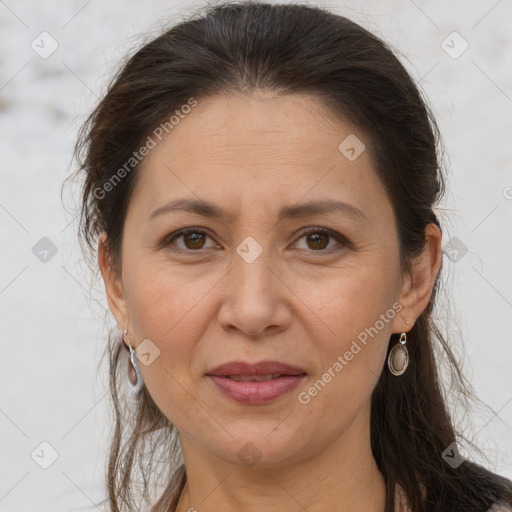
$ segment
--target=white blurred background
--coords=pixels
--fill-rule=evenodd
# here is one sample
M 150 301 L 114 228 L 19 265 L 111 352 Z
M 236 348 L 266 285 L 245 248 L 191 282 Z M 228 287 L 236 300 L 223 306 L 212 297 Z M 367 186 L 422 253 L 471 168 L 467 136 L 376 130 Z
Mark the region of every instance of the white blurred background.
M 203 2 L 70 0 L 66 2 L 26 0 L 0 0 L 0 235 L 1 239 L 0 296 L 1 369 L 0 377 L 0 512 L 93 510 L 103 496 L 103 479 L 108 430 L 107 368 L 99 362 L 105 344 L 104 297 L 93 290 L 102 290 L 101 283 L 92 283 L 77 246 L 76 223 L 64 209 L 60 194 L 61 183 L 71 172 L 71 154 L 78 127 L 105 91 L 105 86 L 120 58 L 162 27 L 172 25 L 202 6 Z M 512 259 L 512 31 L 512 5 L 510 0 L 432 1 L 372 0 L 321 4 L 351 18 L 378 34 L 403 54 L 403 62 L 423 88 L 438 119 L 450 161 L 448 192 L 443 208 L 446 281 L 455 309 L 440 311 L 441 319 L 450 318 L 445 329 L 453 335 L 457 353 L 464 349 L 464 367 L 480 398 L 500 415 L 479 409 L 464 432 L 483 449 L 488 459 L 481 461 L 493 470 L 512 478 L 512 273 L 509 266 Z

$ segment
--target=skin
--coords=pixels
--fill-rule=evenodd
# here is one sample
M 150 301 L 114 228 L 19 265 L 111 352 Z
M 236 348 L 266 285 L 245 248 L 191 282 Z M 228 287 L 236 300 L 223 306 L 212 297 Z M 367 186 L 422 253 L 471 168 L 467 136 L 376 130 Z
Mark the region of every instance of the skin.
M 323 108 L 316 98 L 306 95 L 253 94 L 206 97 L 142 161 L 139 180 L 128 208 L 122 246 L 122 271 L 118 274 L 112 273 L 107 251 L 108 238 L 99 237 L 99 262 L 111 310 L 121 330 L 127 327 L 129 343 L 135 347 L 147 338 L 159 348 L 161 354 L 148 366 L 140 365 L 146 387 L 163 414 L 178 428 L 188 479 L 177 510 L 183 512 L 193 507 L 199 512 L 224 511 L 384 511 L 385 486 L 370 449 L 370 397 L 385 363 L 390 334 L 408 332 L 428 303 L 441 262 L 441 233 L 433 223 L 426 226 L 426 247 L 407 275 L 400 271 L 398 238 L 391 203 L 378 179 L 368 149 L 352 162 L 338 150 L 338 145 L 353 132 L 364 142 L 365 136 Z M 266 405 L 243 405 L 220 394 L 204 373 L 231 360 L 261 361 L 269 358 L 303 368 L 307 375 L 299 388 Z M 309 389 L 360 334 L 396 303 L 403 307 L 307 405 L 298 402 L 298 393 Z M 340 211 L 276 221 L 280 207 L 331 198 L 354 206 L 364 213 L 366 220 Z M 151 212 L 177 198 L 201 198 L 225 209 L 233 218 L 221 220 L 181 211 L 150 218 Z M 235 250 L 250 235 L 264 249 L 254 262 L 248 264 Z M 162 241 L 186 226 L 200 228 L 209 235 L 195 243 L 179 237 L 167 246 Z M 304 227 L 323 228 L 345 236 L 349 243 L 320 235 L 320 240 L 303 235 Z M 249 441 L 260 458 L 251 468 L 239 460 L 238 453 Z

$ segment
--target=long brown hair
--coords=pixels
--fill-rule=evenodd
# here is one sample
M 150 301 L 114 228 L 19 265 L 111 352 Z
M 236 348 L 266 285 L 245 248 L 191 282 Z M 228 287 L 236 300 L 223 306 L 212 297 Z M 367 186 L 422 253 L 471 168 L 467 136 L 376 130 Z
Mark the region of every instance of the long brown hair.
M 140 178 L 137 165 L 126 168 L 126 164 L 153 130 L 184 104 L 216 93 L 270 91 L 282 94 L 299 92 L 313 94 L 339 116 L 354 124 L 367 136 L 374 165 L 393 205 L 400 242 L 400 255 L 403 272 L 410 271 L 410 261 L 424 248 L 426 224 L 439 223 L 434 210 L 444 192 L 440 137 L 436 122 L 412 79 L 387 44 L 351 20 L 320 8 L 307 5 L 244 2 L 205 7 L 205 11 L 174 27 L 148 43 L 127 59 L 109 86 L 108 91 L 81 129 L 75 151 L 84 179 L 80 231 L 86 249 L 94 249 L 96 237 L 101 232 L 107 233 L 109 255 L 114 273 L 119 271 L 122 263 L 120 251 L 125 216 L 132 191 Z M 452 443 L 465 438 L 454 428 L 439 374 L 441 354 L 463 399 L 473 395 L 446 340 L 434 323 L 432 314 L 439 286 L 439 274 L 429 304 L 409 333 L 411 367 L 400 379 L 383 370 L 372 395 L 371 446 L 387 486 L 387 511 L 392 512 L 395 492 L 401 488 L 414 512 L 455 511 L 482 512 L 496 501 L 512 504 L 512 483 L 467 460 L 456 468 L 444 461 L 442 454 Z M 175 472 L 182 459 L 175 429 L 157 407 L 145 389 L 137 400 L 127 400 L 123 386 L 128 362 L 120 337 L 111 336 L 108 346 L 114 426 L 107 471 L 108 502 L 113 512 L 137 509 L 138 493 L 150 502 L 156 476 L 169 483 L 151 510 L 173 510 L 186 478 L 185 469 Z

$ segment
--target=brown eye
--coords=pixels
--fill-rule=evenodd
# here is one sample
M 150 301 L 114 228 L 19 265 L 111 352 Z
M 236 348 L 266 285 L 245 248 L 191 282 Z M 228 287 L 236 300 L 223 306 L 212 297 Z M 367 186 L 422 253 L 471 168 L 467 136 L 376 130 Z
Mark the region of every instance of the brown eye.
M 207 238 L 210 238 L 208 234 L 201 230 L 195 228 L 191 228 L 177 233 L 170 237 L 164 245 L 169 246 L 175 245 L 179 250 L 191 252 L 199 252 L 200 250 L 209 248 L 206 244 Z M 209 246 L 213 248 L 213 245 Z
M 323 229 L 313 228 L 307 231 L 300 237 L 299 241 L 305 240 L 305 244 L 298 248 L 316 252 L 322 252 L 329 253 L 333 250 L 339 250 L 346 246 L 350 248 L 350 244 L 347 239 L 338 233 Z

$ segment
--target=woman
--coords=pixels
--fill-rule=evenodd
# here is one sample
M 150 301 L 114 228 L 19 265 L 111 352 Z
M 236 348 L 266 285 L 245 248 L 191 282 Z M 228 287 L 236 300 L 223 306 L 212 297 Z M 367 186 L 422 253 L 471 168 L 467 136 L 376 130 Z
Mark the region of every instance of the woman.
M 385 43 L 348 19 L 315 7 L 244 2 L 209 8 L 205 14 L 178 25 L 144 46 L 126 62 L 81 131 L 76 150 L 84 180 L 81 234 L 92 249 L 98 242 L 98 261 L 111 310 L 121 332 L 110 340 L 111 389 L 116 419 L 107 476 L 110 510 L 138 510 L 140 493 L 153 511 L 279 510 L 460 511 L 512 510 L 512 483 L 461 456 L 439 378 L 435 343 L 443 349 L 463 392 L 466 388 L 449 348 L 431 319 L 441 270 L 441 227 L 434 210 L 443 193 L 443 179 L 438 158 L 438 127 L 410 77 Z

